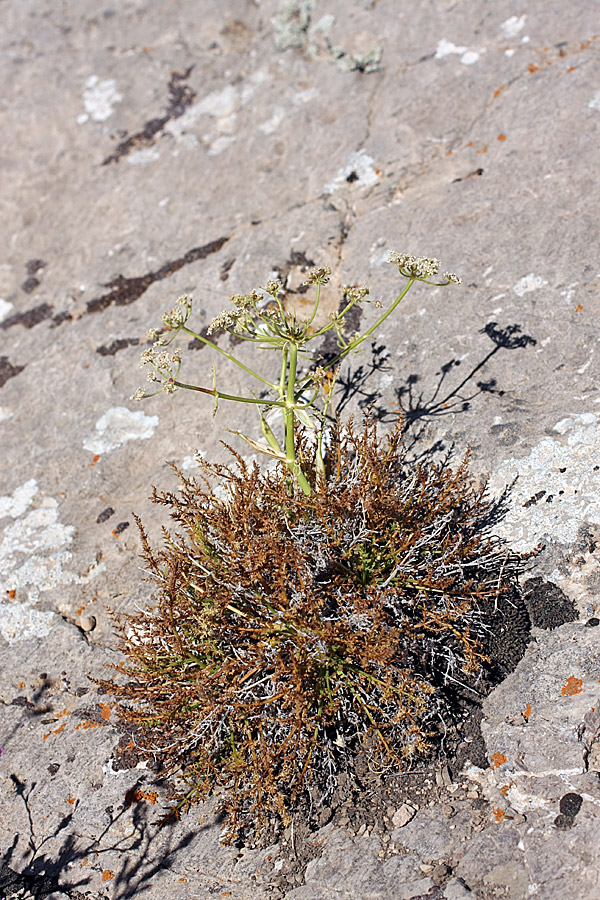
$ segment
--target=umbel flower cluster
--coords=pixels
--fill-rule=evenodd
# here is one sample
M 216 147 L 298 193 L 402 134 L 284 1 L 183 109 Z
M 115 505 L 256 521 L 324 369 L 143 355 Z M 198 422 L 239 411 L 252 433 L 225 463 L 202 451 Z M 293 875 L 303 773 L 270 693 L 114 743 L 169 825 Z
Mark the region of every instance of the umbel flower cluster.
M 167 535 L 161 551 L 152 551 L 142 529 L 145 559 L 156 585 L 155 608 L 120 619 L 121 644 L 128 661 L 118 669 L 119 681 L 105 685 L 120 699 L 120 709 L 145 757 L 160 761 L 166 773 L 181 773 L 189 783 L 179 807 L 216 793 L 226 817 L 228 840 L 261 827 L 274 816 L 285 825 L 304 796 L 322 802 L 330 796 L 342 771 L 352 779 L 360 753 L 380 776 L 396 772 L 428 748 L 434 723 L 451 721 L 457 691 L 474 686 L 486 661 L 485 635 L 499 602 L 514 591 L 522 560 L 489 534 L 495 508 L 483 491 L 470 487 L 466 462 L 455 472 L 439 466 L 406 464 L 399 428 L 383 441 L 369 422 L 360 433 L 351 426 L 335 428 L 327 480 L 319 480 L 311 494 L 290 495 L 285 464 L 263 474 L 238 458 L 235 468 L 204 465 L 201 480 L 182 477 L 179 493 L 154 493 L 154 501 L 167 507 L 179 530 Z
M 163 331 L 152 330 L 148 336 L 154 345 L 142 354 L 141 366 L 150 365 L 148 380 L 159 386 L 149 392 L 140 387 L 131 398 L 138 400 L 163 392 L 169 394 L 181 388 L 213 396 L 216 410 L 220 399 L 255 405 L 258 410 L 263 441 L 239 434 L 253 449 L 285 463 L 296 486 L 309 495 L 315 473 L 324 478 L 323 441 L 326 420 L 340 363 L 349 354 L 357 351 L 395 310 L 416 281 L 436 285 L 460 284 L 460 278 L 448 271 L 436 282 L 440 263 L 436 259 L 417 257 L 391 252 L 389 258 L 407 283 L 386 311 L 380 300 L 373 303 L 379 314 L 376 320 L 366 331 L 347 337 L 345 333 L 346 317 L 357 304 L 368 302 L 369 289 L 355 284 L 342 287 L 343 296 L 339 311 L 332 313 L 324 327 L 314 327 L 319 308 L 322 286 L 330 280 L 331 270 L 327 267 L 314 268 L 308 275 L 305 286 L 317 288 L 311 314 L 304 320 L 299 319 L 294 307 L 289 308 L 284 286 L 278 280 L 269 280 L 264 287 L 231 297 L 231 307 L 214 318 L 203 335 L 187 326 L 193 303 L 189 297 L 181 297 L 174 308 L 163 316 Z M 217 388 L 215 369 L 211 388 L 180 381 L 181 355 L 179 349 L 169 356 L 165 349 L 180 335 L 186 335 L 209 345 L 220 355 L 246 372 L 260 386 L 262 397 L 234 395 Z M 210 339 L 218 331 L 230 332 L 239 341 L 252 344 L 259 350 L 275 350 L 280 354 L 279 379 L 273 381 Z M 315 436 L 313 457 L 302 467 L 297 459 L 295 437 L 298 426 L 309 430 Z M 335 331 L 338 352 L 325 360 L 311 346 L 330 331 Z M 267 420 L 267 414 L 279 410 L 281 417 L 281 434 L 277 435 Z

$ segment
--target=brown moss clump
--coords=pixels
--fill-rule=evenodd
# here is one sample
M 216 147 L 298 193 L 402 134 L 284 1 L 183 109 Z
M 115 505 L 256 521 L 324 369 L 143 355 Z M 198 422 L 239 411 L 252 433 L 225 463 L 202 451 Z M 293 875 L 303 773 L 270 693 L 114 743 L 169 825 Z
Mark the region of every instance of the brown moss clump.
M 433 721 L 448 708 L 451 684 L 473 681 L 485 659 L 482 641 L 487 611 L 493 610 L 500 594 L 513 589 L 522 561 L 489 534 L 495 506 L 469 483 L 466 460 L 455 473 L 444 467 L 406 464 L 399 428 L 382 441 L 369 423 L 362 432 L 338 428 L 331 443 L 328 485 L 315 485 L 310 497 L 292 490 L 288 469 L 261 473 L 238 458 L 235 467 L 205 465 L 202 479 L 183 478 L 179 493 L 154 493 L 154 501 L 166 505 L 180 529 L 157 551 L 152 550 L 142 528 L 144 556 L 157 587 L 155 608 L 119 620 L 127 680 L 106 684 L 120 699 L 120 714 L 134 726 L 145 754 L 158 758 L 169 773 L 181 772 L 192 786 L 185 802 L 220 793 L 229 838 L 276 815 L 287 823 L 289 812 L 309 788 L 312 797 L 331 794 L 339 771 L 350 771 L 359 750 L 380 770 L 400 767 L 428 746 Z

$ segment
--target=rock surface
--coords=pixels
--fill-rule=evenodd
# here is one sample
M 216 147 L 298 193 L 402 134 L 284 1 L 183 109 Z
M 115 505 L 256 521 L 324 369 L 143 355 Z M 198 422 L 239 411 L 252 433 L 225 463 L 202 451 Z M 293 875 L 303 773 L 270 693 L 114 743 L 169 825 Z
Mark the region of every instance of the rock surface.
M 598 186 L 595 161 L 600 140 L 600 87 L 593 3 L 525 3 L 305 0 L 124 0 L 118 3 L 5 0 L 2 5 L 3 257 L 0 266 L 0 640 L 1 895 L 58 898 L 231 898 L 493 900 L 592 900 L 600 896 L 599 587 L 600 464 Z M 370 351 L 347 367 L 341 381 L 357 387 L 350 410 L 372 402 L 385 423 L 400 406 L 411 426 L 406 438 L 415 457 L 434 445 L 461 454 L 470 443 L 473 469 L 499 491 L 516 478 L 501 533 L 520 550 L 544 545 L 529 574 L 558 586 L 580 617 L 553 630 L 539 626 L 520 666 L 485 702 L 482 728 L 489 766 L 467 765 L 457 793 L 442 785 L 439 802 L 384 835 L 329 825 L 315 835 L 314 857 L 292 883 L 275 879 L 285 848 L 238 852 L 219 845 L 220 824 L 207 804 L 167 830 L 154 827 L 166 789 L 121 751 L 111 703 L 90 680 L 118 659 L 108 611 L 149 605 L 150 586 L 142 579 L 134 511 L 157 538 L 161 512 L 146 501 L 151 485 L 173 486 L 169 460 L 191 472 L 197 450 L 210 459 L 225 459 L 219 440 L 241 418 L 222 404 L 214 423 L 209 404 L 183 392 L 137 405 L 128 399 L 139 385 L 139 343 L 181 293 L 194 294 L 197 327 L 204 327 L 233 293 L 246 291 L 276 272 L 294 282 L 308 260 L 333 267 L 330 308 L 342 283 L 367 283 L 376 299 L 394 297 L 399 277 L 385 261 L 389 249 L 438 257 L 465 282 L 452 292 L 417 286 Z M 183 349 L 187 380 L 210 378 L 209 350 Z M 219 376 L 232 393 L 245 389 L 236 371 Z M 259 435 L 250 416 L 240 425 Z

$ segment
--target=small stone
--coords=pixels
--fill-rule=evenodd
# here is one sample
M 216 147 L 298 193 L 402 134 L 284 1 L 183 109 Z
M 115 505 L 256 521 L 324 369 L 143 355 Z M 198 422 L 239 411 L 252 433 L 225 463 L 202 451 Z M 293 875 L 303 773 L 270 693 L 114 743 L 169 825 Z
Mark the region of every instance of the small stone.
M 466 793 L 466 798 L 469 799 L 478 799 L 479 795 L 478 791 L 476 790 L 468 790 Z
M 518 825 L 523 824 L 527 821 L 526 816 L 522 815 L 523 814 L 516 813 L 511 819 L 512 824 Z
M 419 867 L 421 871 L 425 874 L 427 874 L 433 871 L 434 870 L 434 866 L 429 864 L 420 864 Z
M 416 808 L 405 802 L 399 809 L 395 811 L 392 817 L 392 824 L 397 828 L 403 827 L 410 822 L 417 812 Z
M 83 631 L 87 633 L 93 631 L 97 624 L 97 619 L 92 615 L 87 616 L 81 616 L 79 619 L 79 626 Z
M 362 823 L 357 832 L 357 836 L 361 836 L 365 833 L 366 829 L 367 828 L 366 823 Z

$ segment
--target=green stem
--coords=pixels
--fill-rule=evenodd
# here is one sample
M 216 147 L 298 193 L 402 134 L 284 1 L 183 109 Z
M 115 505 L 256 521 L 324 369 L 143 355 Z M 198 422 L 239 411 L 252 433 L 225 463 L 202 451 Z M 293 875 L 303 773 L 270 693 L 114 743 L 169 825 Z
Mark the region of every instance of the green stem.
M 268 401 L 264 399 L 248 398 L 235 395 L 230 395 L 214 389 L 208 389 L 197 386 L 184 383 L 178 381 L 174 381 L 175 385 L 180 388 L 201 392 L 219 399 L 229 400 L 251 404 L 256 404 L 264 406 L 277 406 L 286 409 L 286 404 L 282 401 Z
M 376 322 L 368 331 L 355 341 L 350 342 L 339 354 L 330 361 L 325 364 L 325 368 L 331 368 L 344 357 L 368 338 L 388 317 L 396 308 L 401 301 L 406 295 L 414 283 L 416 279 L 411 278 L 406 286 L 390 307 Z

